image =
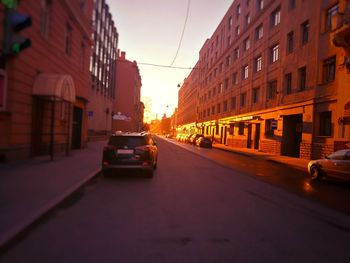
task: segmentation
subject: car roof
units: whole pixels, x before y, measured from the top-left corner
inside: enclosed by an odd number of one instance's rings
[[[128,136],[141,137],[147,135],[149,135],[149,133],[145,132],[124,132],[118,131],[116,132],[110,136],[113,137],[124,136],[122,137]]]

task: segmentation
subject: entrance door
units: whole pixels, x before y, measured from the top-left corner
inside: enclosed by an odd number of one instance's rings
[[[44,118],[45,102],[44,100],[39,98],[40,97],[33,97],[33,112],[32,117],[33,115],[32,122],[33,123],[32,130],[32,156],[36,156],[40,155],[45,154],[44,150],[43,141],[43,130]]]
[[[223,133],[224,127],[221,127],[220,136],[220,144],[223,144],[224,138],[223,140],[224,131]]]
[[[227,129],[228,129],[225,125],[224,131],[224,135],[223,144],[226,145],[227,143]]]
[[[248,124],[248,128],[247,143],[247,148],[251,148],[252,146],[252,124]]]
[[[82,124],[83,110],[80,108],[74,107],[73,117],[72,130],[72,149],[77,149],[81,148],[82,130]]]
[[[254,149],[258,150],[259,149],[260,135],[260,124],[255,124],[255,129],[254,144]]]
[[[302,114],[299,114],[295,115],[283,116],[283,132],[281,150],[281,154],[287,156],[296,157],[300,157],[300,145],[302,138],[302,124],[303,126],[302,118]]]

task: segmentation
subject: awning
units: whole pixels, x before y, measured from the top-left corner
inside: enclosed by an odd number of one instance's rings
[[[63,100],[69,102],[75,102],[76,95],[74,81],[70,75],[58,74],[52,74],[42,73],[37,76],[34,83],[33,90],[33,95],[42,96],[53,97],[58,100]]]

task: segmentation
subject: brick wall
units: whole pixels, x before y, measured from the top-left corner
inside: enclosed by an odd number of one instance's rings
[[[319,159],[323,158],[327,155],[331,154],[334,150],[334,146],[333,144],[329,144],[313,143],[312,147],[312,151],[311,158],[314,159]]]
[[[281,151],[281,142],[277,140],[268,140],[264,139],[266,140],[261,140],[260,145],[260,150],[263,152],[269,153],[277,155],[280,155]]]
[[[300,145],[300,158],[303,159],[310,160],[311,158],[312,148],[312,144],[308,142],[302,142]]]

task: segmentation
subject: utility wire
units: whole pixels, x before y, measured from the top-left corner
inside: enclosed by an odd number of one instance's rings
[[[189,12],[190,8],[191,0],[188,0],[186,16],[184,25],[182,31],[180,40],[178,46],[175,56],[173,60],[170,65],[170,66],[174,66],[173,65],[178,55],[179,51],[181,47],[182,42],[185,30],[187,23],[188,18],[189,16]]]
[[[186,67],[181,67],[169,65],[164,65],[149,63],[137,62],[138,65],[140,65],[152,66],[159,67],[167,68],[180,69],[184,69],[188,70],[193,69],[198,69],[200,68]]]

